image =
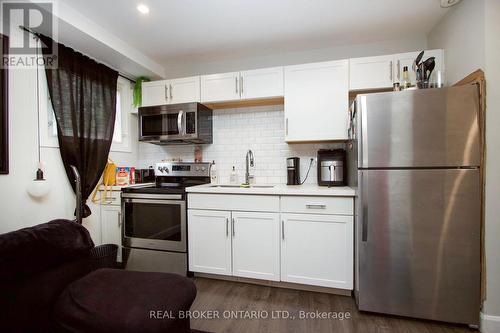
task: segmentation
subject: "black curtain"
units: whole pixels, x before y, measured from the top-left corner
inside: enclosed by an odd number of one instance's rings
[[[38,35],[45,46],[54,45],[57,56],[57,64],[54,68],[49,66],[45,67],[49,91],[56,118],[60,151],[66,173],[71,185],[75,191],[74,176],[70,166],[75,165],[81,175],[83,218],[91,214],[90,208],[86,205],[86,201],[97,184],[106,165],[113,135],[116,112],[116,96],[118,72],[64,45],[55,42],[47,36]],[[42,47],[42,52],[50,57],[50,48]]]

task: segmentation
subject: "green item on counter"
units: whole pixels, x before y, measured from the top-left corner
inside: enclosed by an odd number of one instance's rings
[[[250,188],[250,184],[242,184],[241,183],[240,188]]]

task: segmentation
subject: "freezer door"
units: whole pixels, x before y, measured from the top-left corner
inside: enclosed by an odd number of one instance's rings
[[[357,276],[357,301],[360,310],[465,324],[478,324],[480,307],[480,200],[479,171],[475,169],[432,170],[362,170],[359,175],[360,179],[359,187],[360,203],[356,224],[357,248],[359,252]]]
[[[357,99],[358,126],[357,133],[361,146],[359,152],[360,168],[441,167],[466,166],[478,166],[480,159],[478,117],[479,102],[477,88],[474,84],[466,86],[436,89],[429,89],[361,95]]]

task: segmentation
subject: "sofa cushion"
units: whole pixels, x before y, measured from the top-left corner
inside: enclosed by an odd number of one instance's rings
[[[0,282],[8,282],[13,281],[17,282],[32,275],[55,267],[66,262],[75,260],[84,256],[88,256],[89,252],[94,246],[93,242],[87,229],[81,225],[75,222],[67,220],[55,220],[50,222],[19,230],[0,235]]]
[[[160,332],[173,332],[177,333],[190,332],[189,319],[182,319],[178,317],[180,312],[189,310],[196,296],[196,287],[190,279],[176,274],[128,271],[112,269],[99,269],[76,281],[67,287],[58,300],[54,313],[55,319],[60,327],[69,332],[119,332],[124,333],[141,332],[145,333]]]
[[[0,332],[28,332],[32,333],[39,332],[53,332],[54,322],[52,318],[52,312],[56,302],[64,289],[72,282],[80,278],[89,273],[90,267],[86,258],[70,262],[32,276],[17,283],[10,283],[0,290],[1,294],[0,301]]]

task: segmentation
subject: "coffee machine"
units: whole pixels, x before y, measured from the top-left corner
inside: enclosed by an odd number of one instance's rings
[[[296,157],[290,157],[292,158],[287,158],[287,185],[300,185],[300,158]]]
[[[347,173],[346,158],[346,153],[344,149],[339,149],[331,150],[323,149],[318,151],[317,173],[318,181],[318,185],[323,186],[346,186],[346,177]]]

